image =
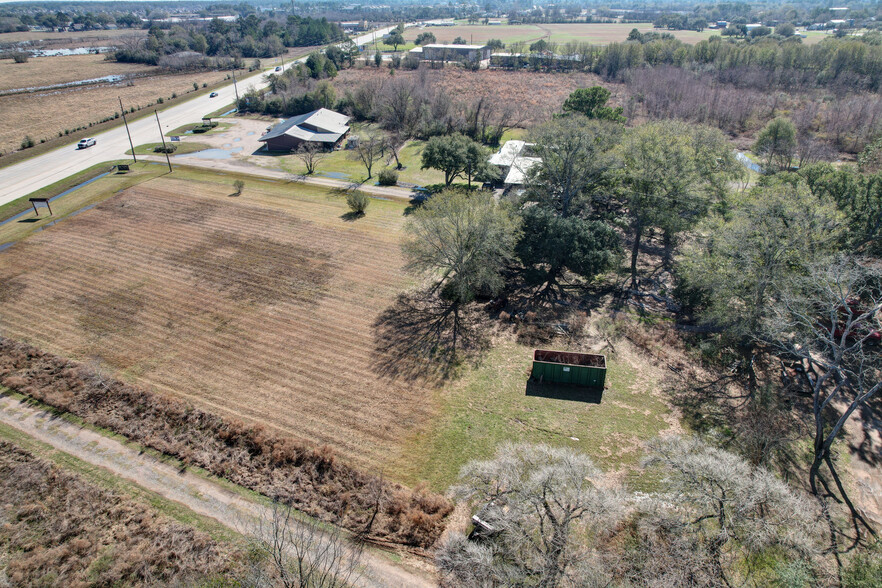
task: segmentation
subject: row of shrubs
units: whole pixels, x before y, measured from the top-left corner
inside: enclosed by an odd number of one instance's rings
[[[90,424],[113,431],[134,441],[284,503],[313,516],[348,529],[367,538],[427,549],[438,540],[453,508],[448,500],[423,488],[410,489],[356,469],[337,460],[330,448],[313,446],[267,431],[262,427],[216,416],[185,403],[108,377],[98,369],[56,356],[15,340],[0,337],[0,384],[63,411],[74,414]]]

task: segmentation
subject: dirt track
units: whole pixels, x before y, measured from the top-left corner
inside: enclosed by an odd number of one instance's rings
[[[168,499],[183,504],[195,512],[213,518],[238,532],[252,524],[268,511],[266,507],[229,490],[219,484],[168,463],[162,462],[132,447],[23,403],[7,395],[0,395],[0,421],[81,460],[104,468],[116,475],[139,485]],[[392,565],[380,556],[366,552],[364,560],[366,571],[357,585],[367,587],[428,587],[436,585],[432,580]]]

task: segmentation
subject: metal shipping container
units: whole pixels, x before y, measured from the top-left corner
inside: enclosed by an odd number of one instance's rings
[[[534,353],[534,359],[531,373],[531,377],[536,381],[549,383],[566,384],[602,389],[605,383],[606,367],[605,355],[590,354],[537,349]]]

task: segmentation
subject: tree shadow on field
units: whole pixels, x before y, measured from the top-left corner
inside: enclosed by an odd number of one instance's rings
[[[474,359],[482,352],[489,348],[486,319],[474,305],[456,306],[442,300],[434,293],[421,291],[401,294],[393,305],[388,308],[379,316],[374,325],[375,348],[373,353],[374,367],[378,374],[395,379],[415,380],[419,379],[439,384],[453,375],[456,369],[462,362]]]
[[[358,213],[350,211],[341,215],[339,218],[346,222],[353,222],[365,216],[365,212]]]

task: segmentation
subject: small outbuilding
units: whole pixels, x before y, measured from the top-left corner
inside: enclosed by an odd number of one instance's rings
[[[531,376],[534,380],[543,383],[568,384],[584,387],[603,389],[605,384],[606,368],[606,360],[604,355],[537,349],[534,354]]]
[[[350,129],[348,125],[350,117],[327,109],[322,108],[311,112],[290,118],[283,122],[276,125],[258,140],[264,143],[268,151],[290,151],[299,149],[302,145],[311,144],[329,150],[337,147],[348,134]]]
[[[535,157],[532,150],[533,144],[518,140],[509,140],[498,151],[489,158],[488,162],[499,170],[502,182],[506,187],[520,185],[525,183],[529,170],[541,162],[541,158]]]

